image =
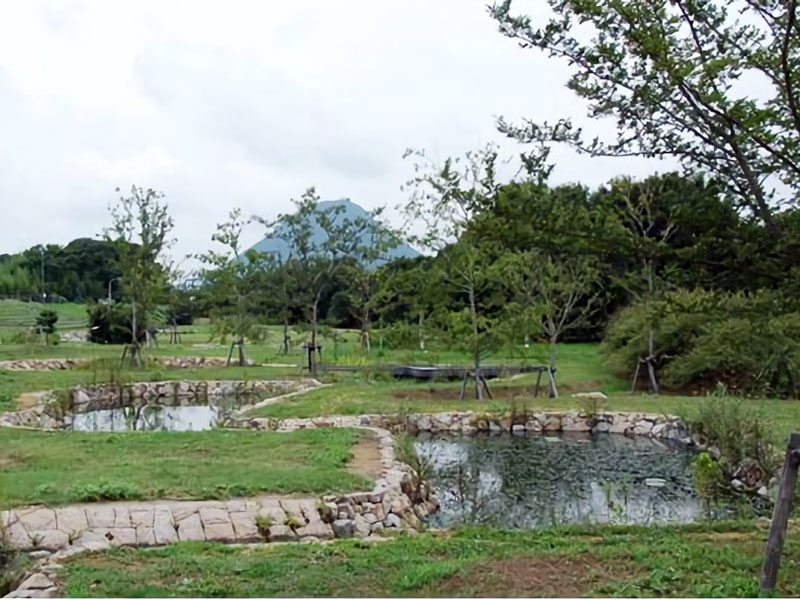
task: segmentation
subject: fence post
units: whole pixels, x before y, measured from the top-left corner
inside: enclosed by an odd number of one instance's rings
[[[769,593],[775,589],[785,535],[794,497],[800,463],[800,433],[791,433],[781,476],[778,496],[775,503],[768,540],[765,549],[760,585],[761,592]]]

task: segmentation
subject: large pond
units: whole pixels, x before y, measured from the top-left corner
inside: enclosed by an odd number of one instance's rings
[[[440,511],[432,517],[430,525],[437,527],[448,527],[463,523],[489,524],[517,528],[537,528],[562,523],[615,523],[638,524],[693,521],[703,515],[703,505],[696,493],[691,468],[694,453],[680,445],[646,438],[607,434],[586,435],[466,436],[420,434],[416,439],[417,453],[431,461],[431,485],[441,503]]]
[[[178,402],[166,403],[150,403],[77,413],[73,415],[70,430],[77,431],[125,432],[130,431],[201,431],[211,429],[223,423],[229,418],[242,406],[256,402],[261,398],[256,395],[240,395],[241,396],[200,397],[196,399],[182,399]]]

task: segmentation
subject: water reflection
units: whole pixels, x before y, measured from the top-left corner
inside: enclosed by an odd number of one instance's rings
[[[201,431],[210,429],[220,424],[229,418],[235,410],[254,401],[253,397],[241,395],[230,397],[199,397],[191,400],[184,398],[174,401],[171,405],[162,399],[159,403],[150,403],[96,410],[73,414],[71,429],[75,431],[95,431],[114,432],[137,431]]]
[[[626,523],[689,522],[703,515],[702,504],[695,491],[691,468],[692,452],[679,445],[640,437],[629,438],[621,435],[485,436],[474,437],[421,434],[416,441],[417,452],[432,461],[431,484],[441,503],[441,510],[432,518],[431,525],[447,527],[460,523],[476,523],[525,528],[534,528],[560,523]]]

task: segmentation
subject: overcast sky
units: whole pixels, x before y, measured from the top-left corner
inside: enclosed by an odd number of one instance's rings
[[[565,88],[566,66],[519,46],[499,34],[485,7],[487,0],[363,0],[157,1],[5,0],[0,5],[0,211],[3,224],[0,252],[15,252],[40,242],[63,244],[78,236],[96,237],[109,222],[107,205],[133,184],[164,191],[174,217],[178,242],[170,253],[175,257],[207,249],[216,224],[234,207],[269,218],[290,209],[290,200],[313,184],[323,199],[348,197],[368,209],[381,205],[392,207],[405,199],[399,187],[409,177],[411,164],[401,158],[406,147],[421,148],[440,158],[477,148],[494,139],[510,152],[519,150],[495,131],[495,117],[550,119],[585,116],[586,107]],[[668,166],[626,159],[590,159],[559,151],[555,182],[577,181],[594,186],[620,173],[639,176]],[[541,12],[543,0],[517,3]],[[254,226],[245,242],[257,242],[261,232]]]

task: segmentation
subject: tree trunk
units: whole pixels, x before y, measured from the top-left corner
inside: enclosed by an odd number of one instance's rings
[[[245,343],[244,336],[240,335],[237,342],[239,358],[239,366],[243,367],[247,366],[247,360],[245,350]]]
[[[310,309],[310,322],[311,336],[309,352],[309,371],[312,376],[317,376],[317,363],[316,359],[317,343],[317,309],[318,301],[315,300]]]
[[[132,331],[131,334],[132,338],[131,349],[131,362],[130,364],[132,368],[136,368],[141,367],[141,362],[139,345],[137,333],[137,323],[136,304],[135,300],[132,300],[131,307],[132,312],[131,327]]]
[[[289,317],[288,311],[284,313],[283,328],[283,338],[281,348],[281,353],[288,356],[289,350],[289,338],[288,334],[289,324]]]
[[[418,328],[419,350],[424,352],[425,348],[424,323],[424,316],[422,311],[420,311],[418,321]]]
[[[550,397],[554,398],[558,398],[558,391],[556,385],[555,379],[557,351],[557,337],[553,336],[550,339],[549,362],[548,368],[549,372]]]
[[[659,394],[659,385],[656,377],[654,363],[655,358],[654,353],[654,332],[651,326],[648,333],[648,350],[647,365],[650,382],[651,393]]]
[[[362,354],[367,355],[371,353],[369,330],[370,326],[369,307],[364,307],[361,317],[361,330],[360,334]]]
[[[479,401],[483,401],[483,380],[481,374],[480,353],[479,332],[478,328],[477,311],[474,287],[470,287],[469,291],[470,313],[472,324],[474,347],[474,355],[473,353],[474,365],[475,391],[476,397]]]

